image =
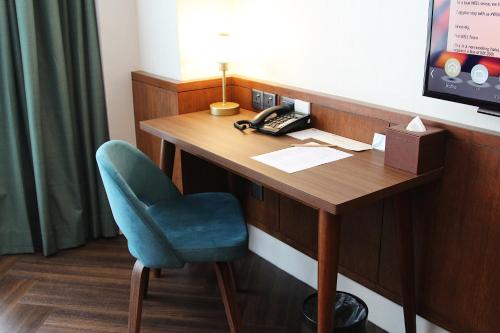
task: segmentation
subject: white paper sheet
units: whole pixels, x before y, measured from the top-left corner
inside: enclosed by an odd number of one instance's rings
[[[322,132],[314,128],[310,128],[304,130],[288,133],[287,135],[297,139],[302,140],[313,138],[317,133],[318,132]]]
[[[323,147],[316,147],[312,148],[306,147],[292,147],[256,156],[250,158],[288,173],[292,173],[314,167],[320,165],[332,162],[352,156],[353,155],[333,148]],[[310,143],[313,145],[316,143]]]
[[[301,140],[309,139],[313,139],[335,145],[341,148],[354,151],[361,151],[373,149],[371,145],[344,137],[327,132],[319,130],[314,128],[310,128],[301,131],[289,133],[287,135],[295,138]]]

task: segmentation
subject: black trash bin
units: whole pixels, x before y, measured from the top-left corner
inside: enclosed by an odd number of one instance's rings
[[[350,333],[365,332],[365,328],[368,315],[368,308],[365,302],[358,297],[349,293],[337,291],[336,295],[335,316],[334,321],[335,332]],[[317,292],[305,298],[302,311],[304,320],[308,326],[315,330],[317,327]]]

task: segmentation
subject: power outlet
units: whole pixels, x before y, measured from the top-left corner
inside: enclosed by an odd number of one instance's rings
[[[253,89],[252,90],[252,107],[257,110],[263,110],[263,92],[259,90]]]
[[[271,107],[276,106],[276,94],[265,92],[264,91],[263,98],[263,108],[266,109]]]

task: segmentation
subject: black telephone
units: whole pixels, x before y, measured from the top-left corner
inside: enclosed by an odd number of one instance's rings
[[[310,125],[310,116],[308,115],[296,112],[289,106],[285,105],[279,105],[266,109],[259,113],[251,120],[239,120],[234,123],[234,127],[242,131],[248,128],[253,128],[260,132],[276,136],[306,128]]]

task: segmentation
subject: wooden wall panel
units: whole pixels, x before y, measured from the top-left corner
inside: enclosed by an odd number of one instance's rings
[[[211,103],[221,101],[222,91],[221,87],[215,87],[209,88],[196,90],[192,90],[179,93],[179,114],[194,112],[209,109],[209,106]],[[231,89],[227,89],[229,99],[231,95],[230,90]]]
[[[442,180],[414,191],[413,196],[418,314],[454,332],[500,332],[500,265],[496,264],[500,261],[500,136],[477,129],[424,118],[426,124],[448,129],[449,136],[444,176]],[[344,217],[341,241],[341,272],[377,292],[397,302],[399,298],[398,250],[393,219],[392,199],[387,199],[364,210]],[[405,123],[412,115],[400,111],[329,95],[240,77],[233,77],[228,80],[231,99],[247,109],[251,109],[251,87],[312,102],[312,117],[316,127],[365,142],[370,143],[374,132],[383,133],[389,124]],[[266,203],[249,198],[247,185],[245,195],[240,195],[249,221],[283,241],[311,256],[315,256],[316,238],[315,211],[269,190],[265,193]],[[164,115],[165,110],[175,110],[174,95],[164,92],[169,89],[177,95],[178,109],[186,113],[208,108],[209,103],[218,100],[220,89],[216,79],[184,83],[163,81],[157,77],[145,78],[143,73],[134,77],[143,85],[134,84],[134,98],[137,120]],[[153,140],[138,134],[138,141],[149,154],[155,149]],[[194,161],[182,168],[188,173],[200,170]],[[205,189],[216,186],[205,182]],[[216,169],[204,174],[217,174]]]
[[[475,274],[473,261],[463,261],[462,249],[474,247],[475,245],[466,243],[476,238],[464,232],[467,227],[463,223],[463,216],[468,185],[463,177],[469,173],[467,157],[471,151],[471,145],[460,140],[451,139],[447,143],[447,155],[444,176],[441,182],[436,185],[436,192],[425,199],[439,204],[435,211],[430,224],[427,243],[423,244],[417,244],[417,250],[423,246],[428,247],[427,256],[424,260],[423,274],[416,279],[420,287],[417,292],[421,313],[432,320],[445,322],[449,328],[460,331],[469,331],[474,332],[472,325],[474,314],[467,305],[473,298],[474,282],[464,275]],[[428,221],[418,220],[415,223],[424,223]],[[463,267],[468,271],[462,271]]]
[[[492,313],[500,313],[500,304],[495,296],[499,294],[499,285],[500,277],[498,273],[500,224],[500,148],[487,147],[451,139],[448,146],[447,169],[440,191],[433,199],[440,203],[433,221],[429,252],[434,256],[425,261],[426,272],[424,278],[425,287],[422,291],[422,301],[427,311],[451,321],[457,330],[476,332],[497,332],[500,325],[500,318]]]
[[[379,119],[357,114],[354,114],[337,110],[320,105],[312,104],[312,108],[311,112],[313,125],[317,128],[323,130],[360,141],[371,144],[373,139],[373,134],[377,132],[378,133],[385,134],[385,129],[389,126],[389,122]]]
[[[134,111],[136,131],[136,137],[137,147],[151,158],[157,164],[159,164],[160,148],[161,140],[154,136],[139,129],[139,121],[178,114],[178,106],[177,93],[139,82],[134,81],[133,84]]]
[[[236,86],[232,86],[232,90],[233,94],[232,98],[234,102],[240,103],[240,107],[249,110],[253,110],[252,103],[251,89],[246,87]]]
[[[474,190],[469,193],[469,199],[480,197],[484,200],[480,202],[464,217],[473,221],[484,221],[485,227],[480,254],[483,260],[478,264],[481,269],[481,274],[476,283],[478,284],[476,289],[477,295],[474,306],[477,311],[474,325],[478,327],[478,331],[485,332],[488,330],[492,332],[500,332],[500,289],[498,286],[500,279],[500,266],[498,258],[500,251],[500,189],[497,182],[492,182],[489,178],[492,174],[496,179],[500,179],[500,151],[494,151],[483,149],[475,152],[471,157],[473,160],[471,171],[471,182],[478,183],[482,186],[476,186]]]
[[[500,177],[500,148],[481,146],[463,140],[451,139],[447,145],[447,153],[444,177],[439,183],[421,189],[414,194],[414,221],[417,269],[416,274],[418,309],[419,314],[453,331],[464,332],[495,332],[500,326],[500,319],[492,313],[500,313],[500,302],[498,302],[500,277],[497,262],[499,258],[500,242]],[[399,287],[397,248],[390,199],[385,206],[379,274],[379,285],[390,292],[385,295],[397,294]]]

